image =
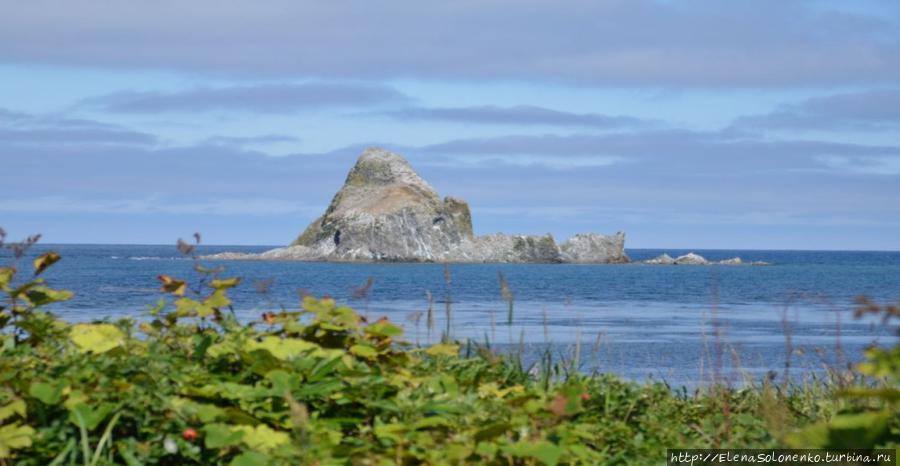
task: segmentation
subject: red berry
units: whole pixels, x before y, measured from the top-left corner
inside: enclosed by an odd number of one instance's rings
[[[192,428],[188,428],[183,431],[182,435],[184,439],[190,442],[192,442],[197,439],[198,434],[197,431]]]
[[[590,397],[590,395],[586,392],[585,392],[580,395],[582,401],[587,401]]]

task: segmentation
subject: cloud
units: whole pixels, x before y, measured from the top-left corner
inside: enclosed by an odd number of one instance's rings
[[[754,129],[852,130],[883,130],[900,127],[900,89],[884,89],[831,95],[811,98],[798,103],[788,104],[771,113],[738,118],[733,124],[733,128]]]
[[[300,139],[288,135],[278,134],[263,134],[263,135],[240,137],[236,136],[215,136],[207,139],[206,143],[215,145],[219,144],[224,145],[233,145],[238,146],[260,144],[267,144],[289,142],[299,142]]]
[[[0,201],[0,212],[13,213],[44,214],[62,213],[73,214],[162,214],[189,215],[239,215],[262,216],[318,213],[319,207],[306,206],[294,200],[263,198],[216,199],[204,201],[195,201],[159,196],[153,196],[142,198],[118,199],[104,199],[62,196],[44,196],[33,198],[5,198]]]
[[[150,134],[133,130],[119,126],[90,120],[69,118],[54,116],[40,116],[0,109],[0,140],[5,144],[15,145],[24,144],[51,145],[56,146],[87,143],[106,144],[127,144],[148,145],[153,144],[157,141],[156,137]]]
[[[365,1],[329,2],[285,0],[252,3],[214,0],[146,2],[110,2],[98,0],[59,3],[50,9],[43,2],[21,2],[6,10],[0,22],[0,62],[173,70],[236,76],[313,77],[351,79],[482,79],[646,86],[804,86],[819,84],[897,83],[900,78],[900,35],[895,8],[874,14],[847,2],[790,2],[763,0],[748,2],[627,0],[567,2],[564,8],[551,0],[492,0],[440,3],[403,0],[378,5]]]
[[[589,127],[600,129],[611,128],[645,127],[654,123],[633,117],[592,113],[575,113],[554,110],[536,106],[522,105],[510,107],[490,106],[456,107],[432,108],[412,107],[381,112],[378,114],[405,121],[445,121],[476,124],[515,125],[535,125]]]
[[[405,103],[411,99],[392,88],[380,85],[335,83],[305,83],[301,84],[265,84],[211,88],[198,88],[190,90],[166,93],[156,92],[121,92],[82,100],[82,105],[107,112],[137,114],[173,112],[187,113],[217,111],[237,111],[259,113],[286,113],[332,107],[361,107],[377,105]]]
[[[491,166],[540,167],[556,170],[565,170],[602,167],[629,162],[625,158],[617,156],[579,156],[569,157],[547,156],[538,156],[527,154],[511,154],[503,155],[490,154],[481,156],[463,155],[450,158],[443,158],[436,160],[427,160],[423,162],[434,166],[457,167],[469,167],[473,168]]]
[[[836,172],[852,174],[873,175],[882,175],[886,176],[895,175],[900,175],[900,156],[854,156],[832,155],[824,155],[815,157],[818,161]]]

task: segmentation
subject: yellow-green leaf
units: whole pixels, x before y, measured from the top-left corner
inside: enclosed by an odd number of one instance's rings
[[[24,401],[20,399],[17,399],[6,405],[7,406],[0,407],[0,421],[3,421],[17,414],[23,417],[26,415],[26,405]]]
[[[393,337],[394,336],[399,336],[403,334],[402,328],[386,320],[383,320],[375,323],[365,328],[366,333],[381,336]]]
[[[320,349],[319,345],[304,340],[296,339],[285,339],[273,336],[268,336],[259,341],[250,341],[246,346],[247,350],[252,351],[258,349],[262,349],[267,351],[273,355],[276,359],[287,360],[292,359],[307,352]]]
[[[35,434],[35,430],[28,426],[23,426],[17,423],[0,426],[0,458],[7,458],[11,457],[12,450],[30,447],[32,444],[32,438]]]
[[[250,449],[267,452],[279,446],[290,443],[290,438],[287,433],[276,431],[264,424],[260,424],[254,427],[246,425],[241,425],[232,427],[232,431],[239,432],[243,432],[242,440]]]
[[[441,355],[448,356],[457,356],[459,353],[459,345],[449,344],[435,344],[427,349],[426,353],[432,356],[437,356]]]
[[[235,278],[223,279],[217,279],[211,280],[210,285],[213,289],[220,290],[231,288],[237,286],[241,281],[241,277],[233,277]]]
[[[224,289],[218,289],[212,293],[204,302],[205,305],[211,308],[222,308],[227,306],[231,304],[231,300],[226,296]]]
[[[9,267],[0,267],[0,289],[8,291],[8,285],[12,280],[15,274],[16,269]]]
[[[65,290],[56,290],[43,286],[36,286],[25,291],[25,296],[30,303],[35,306],[40,306],[56,302],[66,301],[70,299],[75,295],[71,291]]]
[[[80,352],[87,352],[102,353],[111,350],[124,344],[125,340],[125,335],[116,326],[109,324],[77,324],[71,328],[70,338]]]
[[[350,347],[349,351],[354,354],[361,357],[368,359],[373,359],[377,358],[378,354],[377,350],[371,346],[358,344]]]
[[[60,260],[61,256],[57,253],[53,251],[50,251],[38,257],[34,260],[33,265],[35,269],[34,275],[39,275],[43,272],[49,267]]]

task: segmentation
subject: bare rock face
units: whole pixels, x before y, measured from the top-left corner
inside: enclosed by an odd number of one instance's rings
[[[674,264],[679,265],[705,265],[710,264],[708,260],[701,256],[692,252],[678,257],[674,260]]]
[[[623,232],[618,232],[614,235],[608,236],[591,233],[583,234],[577,234],[560,245],[562,261],[574,263],[627,263],[631,261],[624,252],[624,246],[625,236]]]
[[[558,263],[562,262],[560,250],[551,234],[541,236],[494,234],[473,238],[465,241],[448,256],[448,260],[456,262],[494,262],[517,263]]]
[[[335,195],[324,214],[311,223],[289,246],[255,254],[223,253],[206,257],[210,259],[300,260],[314,261],[477,262],[550,263],[570,262],[589,263],[618,263],[629,262],[624,250],[624,233],[613,235],[579,234],[559,246],[550,234],[539,236],[497,234],[474,237],[470,209],[465,201],[450,197],[441,199],[432,187],[414,172],[407,161],[399,155],[379,148],[365,149],[349,173],[343,186]]]
[[[431,186],[416,174],[405,159],[398,155],[381,149],[369,148],[362,154],[348,175],[344,185],[334,197],[324,215],[314,221],[291,245],[308,247],[312,255],[332,260],[365,261],[440,261],[465,239],[473,236],[469,206],[463,201],[452,198],[441,199]]]

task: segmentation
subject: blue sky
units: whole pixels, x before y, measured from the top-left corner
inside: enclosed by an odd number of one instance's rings
[[[476,233],[553,233],[559,240],[582,231],[627,232],[627,247],[801,249],[900,249],[900,7],[897,1],[589,1],[489,0],[449,2],[175,1],[0,1],[0,225],[14,237],[40,232],[48,243],[168,243],[199,230],[209,244],[286,244],[325,208],[361,149],[376,144],[400,151],[441,194],[465,198],[472,207]]]

